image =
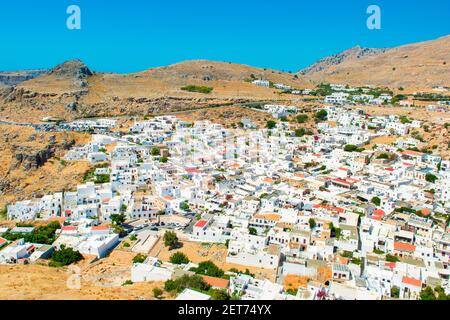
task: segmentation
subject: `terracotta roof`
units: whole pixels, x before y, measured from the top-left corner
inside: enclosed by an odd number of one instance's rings
[[[203,280],[212,287],[219,288],[227,289],[229,285],[229,280],[225,279],[207,276],[202,276]]]
[[[208,223],[208,221],[203,219],[201,220],[199,220],[195,225],[195,227],[202,228]]]
[[[64,226],[60,229],[62,229],[62,231],[76,231],[77,229],[77,227],[75,226]]]
[[[422,287],[422,282],[420,280],[412,278],[405,276],[403,276],[402,281],[404,284],[411,285],[419,287]]]
[[[414,252],[416,248],[416,246],[412,244],[400,242],[394,242],[394,249],[400,251],[405,251]]]
[[[319,209],[324,209],[328,211],[335,211],[339,213],[343,213],[345,210],[342,208],[327,205],[317,204],[312,206],[314,207],[312,208]]]
[[[6,244],[7,242],[7,240],[1,237],[0,238],[0,246]]]
[[[401,152],[402,155],[413,156],[421,156],[425,153],[418,152],[411,150],[403,150],[405,151]]]
[[[109,230],[110,229],[109,226],[105,225],[100,225],[102,226],[95,226],[91,227],[91,231],[105,230]]]
[[[278,221],[280,220],[280,215],[278,214],[272,213],[274,214],[257,214],[253,217],[257,218],[269,220]]]

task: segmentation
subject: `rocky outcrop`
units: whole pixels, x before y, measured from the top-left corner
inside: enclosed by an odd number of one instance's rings
[[[365,48],[358,46],[354,47],[337,54],[330,56],[324,58],[315,63],[308,67],[300,71],[299,74],[303,75],[307,75],[325,70],[332,66],[338,65],[350,59],[359,59],[363,57],[370,56],[375,56],[386,52],[388,49],[369,48]]]
[[[53,68],[48,74],[63,78],[69,78],[78,79],[80,86],[86,86],[87,84],[84,80],[93,75],[93,73],[82,61],[78,60],[70,60],[72,61],[67,61]]]
[[[24,70],[26,71],[8,72],[0,72],[0,87],[3,86],[14,86],[23,82],[45,74],[48,71],[44,70]]]
[[[42,166],[58,152],[62,150],[68,150],[75,145],[75,140],[64,140],[58,144],[56,142],[56,136],[51,135],[48,139],[48,145],[42,148],[38,149],[31,147],[27,146],[15,145],[13,146],[14,152],[14,158],[15,160],[12,165],[11,169],[15,169],[21,166],[26,170],[34,170]],[[28,136],[28,141],[32,141],[36,138],[35,134]]]

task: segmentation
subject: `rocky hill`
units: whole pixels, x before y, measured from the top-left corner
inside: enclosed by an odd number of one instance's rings
[[[321,82],[341,83],[353,85],[364,85],[368,84],[396,88],[401,87],[413,90],[429,90],[435,86],[450,86],[450,35],[436,40],[418,43],[387,49],[372,49],[356,47],[330,57],[325,58],[309,67],[299,72],[299,74],[307,77],[316,83]]]
[[[74,133],[50,133],[36,132],[32,127],[1,125],[0,136],[0,151],[2,155],[0,162],[0,209],[9,202],[44,194],[53,191],[58,191],[64,188],[70,188],[76,185],[89,168],[89,164],[85,162],[64,163],[59,160],[72,146],[86,143],[89,139],[88,134]]]
[[[223,62],[200,61],[188,61],[165,67],[150,69],[139,73],[127,74],[94,73],[80,60],[66,62],[57,66],[46,74],[22,83],[13,88],[0,90],[0,119],[22,122],[35,122],[50,116],[68,120],[81,117],[127,115],[141,115],[165,113],[219,105],[228,105],[245,101],[264,100],[280,100],[280,90],[258,87],[250,82],[255,79],[266,79],[275,83],[280,82],[299,88],[312,87],[311,83],[296,75],[275,70],[255,68],[248,66]],[[208,94],[181,90],[186,85],[208,86],[214,89]]]
[[[29,80],[42,75],[46,73],[48,71],[44,70],[23,70],[25,71],[4,72],[0,72],[0,87],[3,87],[14,86],[25,81]]]
[[[324,71],[333,66],[336,66],[350,60],[360,59],[367,56],[376,56],[384,53],[390,49],[365,48],[358,46],[354,47],[339,53],[322,59],[308,67],[300,71],[299,74],[304,75],[313,75],[319,72]]]

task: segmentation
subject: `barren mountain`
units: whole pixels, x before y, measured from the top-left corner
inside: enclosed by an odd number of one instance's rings
[[[268,69],[263,69],[223,62],[199,61],[188,61],[165,67],[150,69],[139,73],[127,74],[94,73],[79,60],[62,63],[46,74],[22,83],[13,88],[0,90],[0,118],[23,122],[35,122],[49,116],[67,119],[92,116],[139,115],[164,113],[217,105],[229,105],[245,101],[264,100],[280,100],[279,89],[258,87],[250,82],[254,79],[266,79],[275,83],[279,82],[300,88],[311,87],[311,83],[296,75]],[[180,88],[189,85],[213,87],[213,91],[208,94],[184,91]]]
[[[25,71],[4,72],[0,72],[0,87],[14,86],[20,83],[42,75],[48,71],[44,70],[23,70]]]
[[[435,86],[450,86],[450,35],[435,40],[397,47],[389,49],[371,49],[356,47],[331,57],[325,58],[313,65],[303,70],[299,74],[306,76],[315,82],[343,83],[353,85],[362,85],[369,84],[381,86],[388,86],[394,88],[402,87],[414,90],[428,90]]]
[[[1,125],[0,136],[0,151],[2,155],[0,162],[0,209],[8,203],[33,196],[54,192],[73,187],[82,180],[83,173],[88,170],[90,166],[88,162],[60,162],[59,158],[63,156],[72,146],[86,143],[89,139],[89,135],[85,134],[72,132],[56,133],[38,132],[30,127]]]
[[[313,75],[322,71],[326,71],[330,67],[339,65],[345,62],[363,58],[369,56],[376,56],[381,54],[390,49],[363,48],[359,46],[355,46],[342,52],[322,59],[308,67],[298,72],[303,75]]]

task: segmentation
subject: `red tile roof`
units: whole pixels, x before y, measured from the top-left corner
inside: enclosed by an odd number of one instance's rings
[[[102,226],[95,226],[91,227],[91,231],[109,230],[110,229],[109,226],[105,225],[100,225]]]
[[[0,238],[0,246],[1,246],[7,243],[7,240],[1,237]]]
[[[208,223],[208,221],[203,219],[201,220],[199,220],[195,225],[195,227],[202,228]]]
[[[402,281],[405,284],[420,287],[422,287],[422,282],[420,280],[412,278],[405,276],[403,276]]]
[[[225,279],[207,276],[202,276],[203,280],[212,287],[219,288],[227,289],[229,285],[229,280]]]
[[[401,242],[394,242],[394,249],[399,251],[403,251],[414,252],[416,248],[416,246],[412,244]]]
[[[77,227],[75,226],[64,226],[60,229],[62,229],[62,231],[76,231],[77,229]]]

